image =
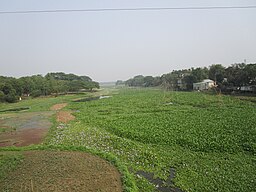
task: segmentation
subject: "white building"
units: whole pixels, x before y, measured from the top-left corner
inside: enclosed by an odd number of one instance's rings
[[[254,85],[250,85],[252,86],[243,86],[239,89],[242,91],[248,92],[252,92],[256,90],[256,86]]]
[[[204,79],[206,80],[201,81],[203,82],[193,83],[193,90],[201,90],[199,91],[203,90],[207,90],[215,86],[215,85],[214,81],[213,81],[209,79]]]

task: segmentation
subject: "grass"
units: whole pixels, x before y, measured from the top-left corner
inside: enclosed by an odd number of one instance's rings
[[[0,152],[0,179],[2,179],[10,172],[16,168],[18,164],[22,162],[23,158],[22,154],[21,153],[9,152]]]
[[[0,126],[0,133],[8,131],[5,129],[7,128],[1,128]]]
[[[61,103],[69,102],[70,100],[79,98],[87,95],[90,93],[79,93],[81,94],[67,95],[63,95],[56,97],[41,97],[32,99],[32,98],[25,99],[19,102],[15,103],[0,103],[0,113],[2,113],[15,112],[15,108],[18,113],[19,109],[26,109],[25,113],[26,112],[31,112],[44,111],[48,111],[52,105],[56,104]]]

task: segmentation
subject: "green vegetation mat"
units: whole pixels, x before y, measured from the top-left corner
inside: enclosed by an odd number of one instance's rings
[[[69,102],[68,108],[72,110],[77,119],[66,124],[59,124],[55,123],[44,143],[45,149],[56,149],[85,150],[104,157],[104,154],[110,155],[112,159],[117,158],[119,167],[128,168],[133,175],[139,191],[154,191],[160,186],[155,186],[137,173],[141,171],[154,174],[155,179],[159,178],[167,182],[171,169],[176,171],[171,183],[166,182],[165,186],[174,185],[185,192],[199,192],[212,191],[229,192],[237,191],[241,192],[254,191],[256,182],[255,160],[256,148],[256,103],[228,96],[218,95],[211,95],[195,92],[171,92],[149,89],[120,89],[113,92],[112,97],[82,102],[72,102],[73,96],[61,97],[56,100],[48,100],[49,104],[40,103],[37,107],[28,109],[33,111],[40,110],[59,102]],[[136,191],[133,182],[133,178],[129,176],[126,180],[126,191]],[[2,110],[16,107],[31,106],[29,105],[10,104],[14,106],[0,106]],[[92,97],[99,96],[101,93],[93,93]],[[90,97],[88,93],[84,98]],[[106,92],[111,95],[111,90]],[[36,102],[35,99],[28,102]]]
[[[82,146],[114,154],[125,163],[135,175],[137,171],[141,170],[154,173],[155,176],[166,180],[169,174],[170,167],[175,168],[176,172],[174,180],[175,185],[185,191],[203,192],[208,191],[253,191],[255,184],[255,137],[256,109],[254,103],[242,101],[228,96],[213,95],[191,92],[167,92],[158,90],[142,89],[124,89],[110,98],[86,102],[72,103],[68,106],[75,111],[76,120],[66,127],[56,128],[48,144],[60,146]],[[140,191],[154,191],[153,187],[141,177],[137,176],[137,185]]]

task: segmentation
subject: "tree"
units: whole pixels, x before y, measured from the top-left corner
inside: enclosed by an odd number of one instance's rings
[[[10,86],[12,85],[7,83],[3,86],[2,91],[4,95],[4,100],[8,102],[12,103],[16,101],[17,101],[16,91],[15,90],[12,86]]]
[[[2,90],[1,92],[0,90],[0,102],[4,102],[5,100],[5,95]]]
[[[241,63],[243,64],[234,64],[225,69],[225,77],[227,81],[226,83],[225,81],[225,85],[229,87],[234,87],[232,86],[238,87],[243,85],[246,80],[243,79],[245,79],[244,68],[245,68],[245,64]]]
[[[12,84],[14,83],[15,78],[3,77],[1,75],[0,80],[1,78],[0,89],[0,101],[2,102],[6,101],[7,102],[13,102],[17,101],[17,98],[16,91],[13,86]]]
[[[127,79],[129,80],[125,81],[125,85],[130,86],[132,86],[133,79]]]
[[[146,87],[150,87],[154,85],[154,77],[150,76],[146,76],[146,78],[145,76],[143,82],[144,80],[144,86]]]
[[[143,86],[144,82],[144,76],[142,75],[138,75],[134,77],[133,80],[132,84],[134,84],[131,86]]]
[[[245,75],[244,79],[245,79],[244,83],[247,85],[256,85],[256,64],[249,64],[245,66],[244,71],[244,75]]]
[[[197,82],[196,81],[196,78],[192,75],[188,75],[184,77],[184,81],[186,85],[186,89],[189,90],[193,90],[193,83]]]
[[[193,69],[192,67],[192,71],[191,74],[193,77],[193,79],[194,83],[203,81],[203,80],[208,78],[208,76],[209,70],[206,68],[199,68]]]
[[[157,76],[158,77],[154,77],[153,84],[153,86],[160,86],[162,82],[161,79],[161,77]]]
[[[6,77],[0,76],[0,101],[15,102],[19,96],[25,95],[30,96],[37,97],[43,95],[49,95],[53,93],[57,95],[61,93],[65,93],[69,91],[78,91],[81,89],[88,89],[92,90],[94,88],[99,88],[99,83],[92,81],[90,77],[86,76],[79,76],[72,74],[66,74],[62,72],[56,73],[49,73],[44,77],[41,75],[37,75],[22,77],[18,79],[10,77]]]
[[[92,82],[87,82],[84,87],[86,89],[90,89],[88,90],[92,91],[94,87],[95,88],[99,89],[100,87],[98,82],[90,81]]]
[[[178,75],[174,73],[167,73],[169,74],[165,74],[161,76],[162,84],[163,87],[168,90],[174,90],[177,86]]]
[[[144,86],[144,76],[142,75],[138,75],[134,77],[133,78],[126,81],[126,85],[131,86]]]
[[[225,67],[224,67],[220,64],[213,64],[215,65],[211,65],[209,69],[209,78],[214,81],[219,85],[221,85],[224,79],[225,73]]]
[[[18,80],[21,82],[21,86],[22,92],[23,94],[30,95],[33,90],[34,90],[36,85],[33,81],[32,78],[27,76],[28,77],[22,77]]]
[[[121,80],[117,80],[115,84],[116,86],[120,85],[124,85],[125,83],[125,82]]]
[[[87,82],[79,81],[70,81],[68,82],[67,83],[68,91],[75,92],[80,90],[81,89],[87,88],[86,87]]]

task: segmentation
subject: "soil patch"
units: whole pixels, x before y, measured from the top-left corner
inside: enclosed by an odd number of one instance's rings
[[[33,144],[38,144],[42,142],[44,137],[46,136],[48,129],[42,128],[29,128],[25,129],[21,129],[23,130],[9,132],[3,133],[0,136],[0,147],[13,146],[27,146]]]
[[[64,152],[42,151],[28,151],[24,153],[25,157],[23,161],[16,169],[16,170],[8,174],[4,179],[0,180],[0,185],[4,191],[16,192],[17,191],[25,192],[30,191],[59,191],[68,192],[73,191],[80,192],[122,192],[122,186],[120,174],[116,168],[108,162],[95,156],[86,153],[78,152]]]
[[[70,121],[75,119],[75,118],[71,113],[70,111],[59,111],[57,114],[57,122],[68,123]]]
[[[54,110],[56,111],[61,109],[67,106],[67,103],[59,103],[61,104],[56,104],[54,105],[49,109]]]

